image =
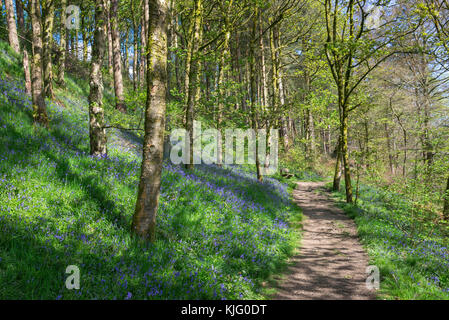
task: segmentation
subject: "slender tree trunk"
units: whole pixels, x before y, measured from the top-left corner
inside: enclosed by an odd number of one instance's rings
[[[32,94],[31,83],[30,66],[29,55],[26,42],[21,40],[22,45],[23,57],[23,66],[24,70],[25,82],[26,94],[31,95]],[[23,37],[27,36],[26,35],[25,23],[24,16],[24,10],[23,5],[21,0],[16,0],[16,5],[18,20],[19,34]]]
[[[160,190],[163,155],[164,132],[166,104],[167,64],[167,24],[168,26],[167,13],[168,9],[167,0],[150,0],[149,10],[151,17],[151,21],[149,27],[149,44],[147,59],[147,99],[145,117],[145,133],[143,149],[143,158],[141,170],[141,174],[135,211],[132,224],[132,231],[138,236],[144,239],[148,239],[153,242],[156,237],[156,219]]]
[[[200,87],[199,88],[200,82],[201,64],[198,49],[202,39],[202,0],[195,0],[195,11],[193,23],[194,23],[194,28],[191,40],[192,44],[190,57],[191,61],[191,65],[189,75],[189,81],[187,95],[186,118],[186,129],[190,138],[185,140],[189,145],[187,149],[189,152],[188,162],[185,167],[188,169],[193,169],[194,165],[193,160],[194,160],[193,147],[194,141],[193,130],[193,126],[195,110],[195,105],[199,99]]]
[[[346,195],[346,199],[347,203],[353,203],[353,193],[351,181],[351,175],[349,159],[348,138],[348,116],[347,111],[345,106],[343,111],[341,127],[342,145],[342,154],[344,170],[345,183]]]
[[[79,39],[78,30],[76,29],[74,30],[73,31],[74,37],[72,42],[73,48],[73,55],[75,59],[75,61],[79,60]]]
[[[124,52],[123,62],[124,70],[124,74],[126,78],[129,78],[129,32],[128,28],[127,28],[124,39],[123,38],[122,44],[123,42]]]
[[[138,69],[137,71],[138,65],[138,32],[139,34],[138,27],[138,22],[136,19],[135,4],[135,0],[132,0],[131,3],[132,12],[133,18],[132,16],[133,26],[133,90],[136,91],[137,89],[138,79],[137,81],[138,75]]]
[[[142,34],[141,39],[142,37],[141,50],[141,57],[140,74],[141,84],[140,82],[141,87],[143,87],[145,83],[145,78],[146,62],[147,64],[146,58],[147,44],[148,36],[149,22],[150,24],[149,17],[149,8],[148,1],[144,0],[143,3],[144,3],[142,21]]]
[[[221,49],[221,54],[219,66],[219,70],[217,82],[218,90],[219,91],[217,105],[217,129],[219,133],[217,141],[217,152],[218,154],[217,163],[220,167],[222,164],[222,123],[222,115],[224,108],[224,102],[226,98],[226,92],[224,82],[230,56],[229,45],[231,36],[229,15],[230,17],[230,10],[233,4],[233,0],[231,0],[228,5],[227,12],[226,11],[223,18],[224,30],[224,40],[223,45]]]
[[[108,46],[108,66],[109,74],[112,78],[114,74],[113,51],[112,28],[111,21],[111,1],[107,0],[107,11],[108,9],[107,18],[107,26]]]
[[[265,56],[265,50],[263,34],[263,27],[262,16],[263,15],[259,14],[259,47],[261,58],[261,65],[262,87],[263,87],[262,94],[263,94],[262,98],[263,106],[266,107],[268,106],[268,89],[267,78]]]
[[[111,0],[111,19],[112,33],[113,55],[114,87],[116,102],[116,109],[124,113],[126,112],[126,108],[124,94],[124,87],[123,82],[122,71],[120,43],[120,36],[118,26],[118,0]]]
[[[7,13],[8,33],[9,38],[9,42],[11,46],[16,53],[20,53],[20,47],[19,42],[15,17],[13,4],[12,0],[5,0],[5,5]]]
[[[44,43],[43,52],[44,76],[44,89],[46,97],[52,99],[54,98],[53,85],[52,59],[53,39],[54,12],[54,0],[43,0],[42,3],[42,10],[44,17],[44,22],[43,24],[44,28],[43,39]]]
[[[103,91],[103,82],[101,69],[103,62],[103,58],[105,54],[105,37],[106,39],[104,24],[105,26],[105,10],[103,1],[100,1],[95,7],[95,26],[94,41],[92,49],[92,57],[90,79],[89,110],[89,126],[90,148],[90,154],[99,157],[107,156],[107,141],[106,132],[104,126]]]
[[[336,159],[335,170],[333,182],[333,191],[339,191],[340,189],[341,173],[342,175],[341,164],[341,136],[339,136],[337,146],[336,153],[337,151]]]
[[[176,54],[174,55],[175,61],[175,68],[176,84],[178,92],[179,93],[180,93],[182,89],[181,70],[180,61],[178,53],[179,44],[178,37],[179,20],[178,15],[177,15],[174,22],[174,31],[173,38],[174,44],[173,44],[176,51]]]
[[[85,62],[87,62],[87,58],[88,38],[88,29],[86,25],[86,14],[82,14],[81,15],[81,33],[83,45],[83,52],[82,54],[84,63]],[[85,9],[82,4],[81,8],[81,12],[83,13],[85,10]]]
[[[58,76],[57,81],[60,86],[65,87],[65,69],[67,45],[67,35],[65,22],[66,16],[67,0],[61,0],[61,15],[60,38],[59,54],[58,69]]]
[[[263,178],[260,161],[259,154],[259,136],[258,132],[259,126],[256,107],[257,98],[256,93],[257,88],[256,77],[256,60],[256,45],[252,39],[249,45],[249,58],[248,67],[250,84],[251,110],[251,117],[252,127],[256,135],[256,172],[258,181],[262,182]],[[253,20],[252,25],[252,37],[256,40],[257,24],[258,16],[259,15],[255,14]],[[257,7],[255,11],[258,11]]]
[[[444,202],[443,213],[444,219],[447,221],[449,221],[449,176],[448,174],[447,181],[446,190],[446,194],[444,198]]]
[[[32,65],[32,94],[33,114],[34,122],[39,124],[48,128],[48,120],[44,96],[44,91],[42,79],[42,48],[41,25],[40,5],[38,0],[31,0],[31,8],[30,12],[32,27],[33,60]]]
[[[392,151],[391,140],[388,125],[386,122],[384,125],[387,142],[387,146],[389,162],[390,173],[394,176],[395,175],[395,171],[394,162]]]

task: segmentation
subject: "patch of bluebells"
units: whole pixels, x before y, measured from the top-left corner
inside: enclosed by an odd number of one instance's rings
[[[123,137],[114,140],[107,157],[100,159],[88,155],[87,105],[85,100],[60,96],[66,107],[47,101],[51,132],[34,132],[31,122],[31,103],[23,92],[23,84],[0,80],[0,92],[7,92],[0,97],[0,102],[10,107],[0,111],[0,125],[9,128],[1,133],[0,176],[0,242],[10,244],[7,248],[22,247],[28,259],[19,263],[28,265],[30,270],[37,270],[37,275],[23,274],[22,292],[35,292],[36,283],[47,283],[38,298],[70,299],[235,299],[260,297],[257,283],[269,273],[271,266],[286,259],[288,251],[293,248],[294,233],[287,221],[293,209],[284,185],[269,177],[261,184],[254,175],[236,167],[199,166],[194,172],[185,172],[182,167],[164,163],[158,219],[158,241],[154,244],[143,244],[130,237],[129,228],[135,202],[141,159],[139,152],[129,152],[129,146],[122,143]],[[65,288],[63,269],[70,264],[80,265],[83,287],[75,292],[68,292]],[[138,141],[132,141],[138,150],[141,146]],[[255,194],[265,194],[262,199]]]
[[[413,232],[414,228],[413,223],[416,223],[410,215],[410,204],[403,198],[369,186],[361,186],[360,195],[361,202],[356,213],[356,219],[362,219],[369,224],[369,233],[367,237],[367,244],[376,243],[376,251],[381,244],[382,252],[378,253],[383,259],[387,257],[399,266],[404,266],[412,270],[408,274],[410,280],[418,286],[424,281],[430,286],[434,287],[442,293],[448,293],[449,281],[449,259],[448,240],[444,235],[440,235],[434,232],[430,237],[426,234]]]

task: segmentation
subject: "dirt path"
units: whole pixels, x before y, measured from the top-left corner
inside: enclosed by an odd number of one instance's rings
[[[366,299],[375,299],[375,293],[367,289],[365,282],[367,276],[365,272],[368,265],[368,257],[358,240],[356,227],[353,221],[349,218],[326,196],[316,192],[319,188],[323,187],[325,183],[305,182],[299,182],[293,194],[295,202],[302,208],[305,218],[301,249],[299,255],[292,258],[292,265],[289,269],[286,276],[277,287],[278,292],[274,299],[288,300],[331,299],[359,300]]]

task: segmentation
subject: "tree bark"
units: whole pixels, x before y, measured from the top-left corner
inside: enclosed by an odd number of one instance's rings
[[[256,90],[257,86],[256,79],[256,69],[255,71],[256,63],[256,45],[253,40],[257,38],[257,24],[258,16],[259,15],[255,14],[253,19],[252,26],[252,40],[249,45],[249,50],[248,73],[250,85],[250,89],[251,117],[252,129],[254,130],[256,138],[256,153],[255,157],[256,167],[256,173],[258,181],[262,182],[263,178],[260,161],[259,154],[259,139],[258,130],[259,124],[258,120],[256,107],[257,95]],[[257,12],[259,10],[256,8]]]
[[[337,146],[336,153],[337,151],[336,159],[335,170],[333,182],[333,186],[332,190],[335,191],[339,191],[340,189],[341,173],[342,175],[341,168],[341,136],[339,136]]]
[[[110,0],[107,0],[107,11],[108,9],[107,18],[107,26],[108,46],[108,66],[109,74],[112,78],[114,74],[113,67],[113,54],[112,35],[111,14],[111,4]]]
[[[150,0],[149,10],[151,16],[148,40],[149,45],[147,57],[147,97],[145,117],[145,133],[143,149],[143,158],[141,170],[141,174],[135,211],[132,224],[132,232],[141,238],[154,242],[156,238],[156,219],[160,190],[163,155],[164,132],[166,104],[167,66],[167,24],[168,26],[167,13],[168,9],[167,0]]]
[[[351,173],[349,159],[348,136],[348,116],[347,111],[345,106],[343,109],[341,128],[342,143],[341,148],[344,170],[345,183],[346,195],[346,199],[347,203],[353,203],[353,193],[351,179]]]
[[[8,32],[9,42],[11,46],[16,53],[20,53],[20,47],[18,38],[16,22],[15,17],[13,4],[12,0],[5,0],[5,5],[7,13]]]
[[[61,19],[60,34],[60,38],[58,66],[58,75],[57,82],[59,86],[64,87],[65,85],[65,68],[67,48],[67,35],[65,22],[66,16],[67,0],[61,0]]]
[[[449,221],[449,174],[447,178],[446,193],[444,199],[443,215],[445,220],[448,221]]]
[[[122,73],[121,55],[120,44],[120,36],[118,28],[118,0],[111,0],[111,17],[113,56],[114,87],[116,102],[116,109],[123,113],[126,113],[126,108],[124,94],[124,89]]]
[[[44,45],[43,50],[44,77],[44,91],[47,98],[54,99],[53,84],[52,59],[53,37],[54,13],[54,0],[43,0],[42,3],[42,10],[44,17],[44,21],[43,25],[44,29],[43,36]]]
[[[42,49],[41,26],[40,4],[38,0],[31,0],[31,9],[32,37],[33,51],[32,74],[32,94],[33,114],[34,122],[48,128],[48,120],[45,103],[42,76]]]
[[[186,116],[186,129],[189,135],[189,139],[186,139],[186,143],[190,145],[185,147],[189,151],[188,160],[186,167],[188,169],[194,169],[194,156],[193,143],[194,145],[193,127],[195,107],[199,99],[200,89],[199,83],[200,85],[201,64],[198,49],[202,39],[202,0],[195,0],[195,9],[194,18],[192,22],[194,25],[191,41],[190,66],[187,95]]]
[[[101,69],[105,52],[105,9],[103,1],[101,1],[95,5],[95,28],[94,41],[92,49],[92,58],[90,78],[89,111],[89,126],[90,148],[90,154],[94,156],[101,157],[107,155],[107,139],[104,124],[103,93],[103,82]]]
[[[26,93],[31,96],[32,92],[31,86],[30,63],[28,50],[25,41],[22,41],[23,61],[24,74],[25,78],[25,83]],[[22,0],[16,0],[16,6],[18,19],[18,23],[19,33],[23,37],[27,36],[26,35],[25,23],[24,16],[24,10]]]
[[[149,6],[148,1],[144,0],[143,3],[144,5],[143,10],[142,23],[141,36],[142,40],[141,47],[141,51],[140,76],[140,84],[143,89],[145,82],[145,74],[147,59],[146,61],[147,49],[148,32],[150,20],[149,19]]]

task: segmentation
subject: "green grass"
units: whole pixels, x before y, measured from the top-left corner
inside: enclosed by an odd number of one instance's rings
[[[344,203],[344,193],[333,193],[334,197],[345,211],[357,224],[359,237],[367,251],[370,258],[370,264],[379,267],[381,278],[379,298],[384,299],[417,299],[449,299],[449,244],[447,228],[444,224],[439,225],[434,222],[435,217],[431,217],[426,213],[416,209],[406,200],[396,194],[373,187],[362,185],[357,206]]]
[[[282,268],[298,243],[299,233],[295,225],[302,218],[300,210],[290,202],[287,186],[269,178],[263,183],[257,182],[254,175],[237,168],[220,168],[202,165],[190,173],[169,164],[164,165],[158,221],[157,241],[153,244],[144,243],[130,235],[130,224],[134,208],[140,169],[139,145],[141,141],[139,134],[108,130],[108,158],[100,159],[89,157],[87,98],[88,88],[87,79],[77,79],[70,74],[66,75],[67,89],[56,88],[56,101],[46,101],[51,127],[47,130],[33,125],[29,98],[23,92],[23,82],[13,80],[21,78],[20,59],[9,51],[8,55],[1,55],[0,104],[0,284],[0,299],[264,299],[267,292],[261,284]],[[81,290],[69,290],[65,288],[66,268],[69,264],[79,266],[81,273]],[[110,104],[111,91],[106,91],[106,107],[108,122],[120,117]],[[138,115],[121,116],[121,123],[135,126]],[[9,48],[0,42],[0,50]],[[127,147],[131,144],[138,148]]]

